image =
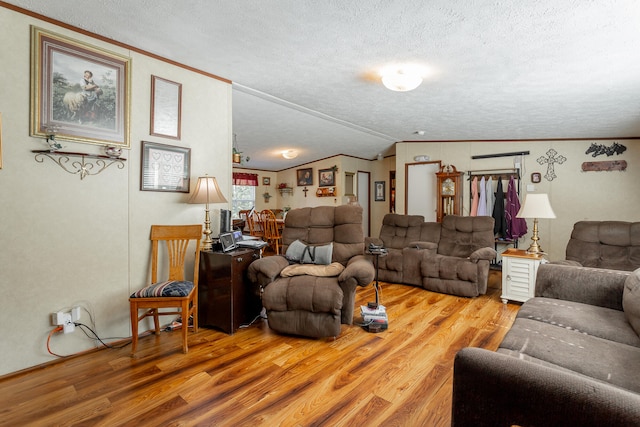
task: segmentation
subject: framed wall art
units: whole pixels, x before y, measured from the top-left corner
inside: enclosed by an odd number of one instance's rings
[[[131,73],[131,59],[126,57],[31,26],[31,113],[30,136],[45,137],[54,133],[56,139],[129,148]]]
[[[190,188],[190,148],[179,147],[151,142],[142,141],[141,172],[141,191],[148,191],[181,192],[188,193]]]
[[[319,170],[319,187],[334,186],[335,184],[335,170],[333,169],[323,169]]]
[[[311,168],[307,168],[303,169],[297,169],[297,185],[300,186],[309,186],[313,185],[313,169]]]
[[[539,172],[535,172],[531,174],[531,182],[534,183],[540,183],[541,181],[541,173]]]
[[[374,197],[374,201],[385,201],[385,181],[375,181],[374,184],[375,192]]]
[[[270,177],[264,177],[262,178],[263,184],[263,185],[267,186],[270,185]]]
[[[166,137],[180,140],[181,128],[181,96],[182,84],[151,75],[151,120],[150,135]]]

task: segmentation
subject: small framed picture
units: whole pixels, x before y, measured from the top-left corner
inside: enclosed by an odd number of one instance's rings
[[[320,170],[319,171],[319,186],[321,187],[325,187],[334,186],[335,184],[335,173],[334,169],[322,169]]]
[[[309,186],[313,185],[313,169],[311,168],[307,168],[303,169],[297,169],[297,185],[300,186]]]
[[[539,172],[535,172],[531,174],[531,182],[534,183],[540,183],[541,181],[541,173]]]
[[[182,85],[153,75],[151,77],[151,122],[150,134],[156,136],[160,136],[179,140],[181,135],[181,99]]]
[[[375,187],[374,201],[385,201],[385,181],[375,181],[374,185]]]
[[[270,185],[270,177],[263,177],[262,179],[263,185],[267,186]]]
[[[186,148],[142,141],[141,172],[141,185],[140,189],[143,191],[156,191],[189,193],[190,181],[190,148]]]

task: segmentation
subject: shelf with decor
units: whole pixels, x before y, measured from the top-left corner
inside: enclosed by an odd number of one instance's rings
[[[321,187],[316,190],[316,196],[319,197],[333,197],[337,196],[337,191],[335,187]]]
[[[118,157],[105,155],[99,155],[77,152],[71,152],[44,150],[31,150],[35,155],[35,160],[40,163],[44,163],[44,158],[48,158],[68,173],[73,174],[78,174],[81,180],[90,175],[97,175],[107,168],[113,165],[120,169],[124,168],[126,159]],[[81,160],[73,161],[71,160],[72,157],[79,157]]]
[[[291,187],[280,187],[277,189],[282,196],[287,195],[291,195],[293,192],[293,188]]]

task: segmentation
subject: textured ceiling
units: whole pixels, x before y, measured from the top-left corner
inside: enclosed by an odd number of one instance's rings
[[[59,0],[55,1],[13,0],[7,2],[234,81],[233,126],[240,149],[252,158],[246,166],[276,171],[340,153],[373,159],[379,153],[390,153],[396,140],[463,140],[640,137],[640,0],[397,0],[314,1],[310,0],[250,0],[222,1],[200,0]],[[412,92],[392,92],[382,87],[377,73],[385,64],[407,61],[427,68],[423,84]],[[276,151],[297,147],[302,153],[294,160],[283,160]],[[423,129],[423,137],[414,133]]]

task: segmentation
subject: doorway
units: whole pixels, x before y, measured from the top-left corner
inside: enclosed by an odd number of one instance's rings
[[[406,164],[406,169],[405,174],[406,178],[405,205],[405,213],[409,215],[423,215],[426,222],[435,222],[437,215],[437,200],[436,187],[437,183],[436,174],[440,169],[441,165],[440,161],[428,162],[412,163]]]

